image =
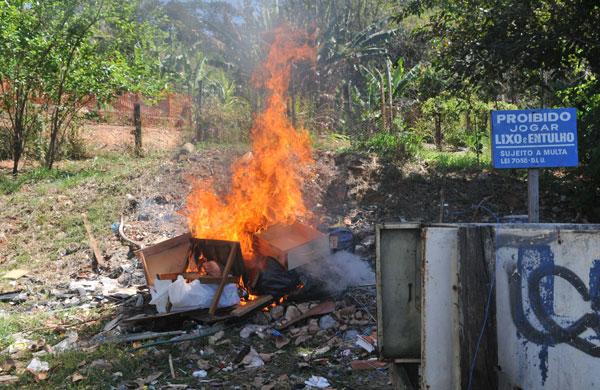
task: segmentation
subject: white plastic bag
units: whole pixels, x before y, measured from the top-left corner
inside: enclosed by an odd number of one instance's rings
[[[168,297],[172,307],[172,311],[179,311],[204,308],[209,308],[218,287],[216,284],[203,284],[196,280],[188,284],[181,275],[168,288]],[[224,288],[217,307],[224,307],[237,305],[240,301],[236,284],[227,284]]]
[[[214,292],[205,285],[202,285],[197,279],[188,284],[181,275],[169,287],[168,296],[172,306],[172,311],[190,310],[196,308],[206,308],[210,306]]]
[[[169,286],[173,283],[169,280],[161,280],[155,279],[154,286],[150,288],[151,298],[150,304],[156,305],[157,313],[167,313],[167,306],[169,299]]]

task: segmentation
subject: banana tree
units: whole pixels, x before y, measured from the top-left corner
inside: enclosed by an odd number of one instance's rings
[[[385,71],[381,70],[375,67],[360,66],[366,81],[367,101],[359,99],[363,106],[371,110],[373,102],[379,102],[382,130],[390,130],[394,119],[394,112],[395,110],[393,102],[395,98],[402,96],[412,81],[416,79],[419,73],[419,64],[406,71],[404,65],[404,61],[401,57],[393,66],[391,59],[385,58]]]

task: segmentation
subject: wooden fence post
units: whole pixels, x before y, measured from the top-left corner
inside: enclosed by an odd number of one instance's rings
[[[142,136],[141,113],[141,106],[139,102],[135,102],[134,105],[134,122],[135,130],[134,128],[135,146],[135,155],[139,157],[142,155]]]
[[[194,99],[193,106],[194,115],[195,137],[195,141],[198,142],[206,141],[206,134],[201,123],[202,117],[203,90],[203,80],[201,79],[198,84],[196,95],[192,98]]]

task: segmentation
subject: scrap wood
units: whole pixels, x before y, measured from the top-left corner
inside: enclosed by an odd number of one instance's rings
[[[310,317],[328,314],[335,310],[335,301],[326,301],[316,306],[300,316],[293,319],[281,325],[276,327],[279,330],[283,330],[291,325]]]
[[[91,227],[87,218],[87,215],[83,212],[82,217],[83,221],[88,237],[89,244],[94,256],[95,260],[94,268],[101,267],[107,267],[103,257],[101,252],[97,244],[95,237],[93,236]]]
[[[2,279],[7,279],[16,280],[28,274],[29,272],[28,270],[22,269],[13,269],[13,270],[6,272],[2,277]]]
[[[203,275],[197,272],[186,272],[182,273],[170,273],[158,274],[157,277],[160,280],[170,280],[174,281],[180,275],[188,281],[198,280],[202,283],[207,284],[216,284],[220,283],[223,278],[222,276],[217,277],[213,276]],[[239,277],[231,276],[226,276],[226,283],[236,283],[239,279]]]
[[[9,385],[17,383],[19,381],[19,377],[15,375],[0,375],[0,384]]]
[[[232,317],[238,318],[242,317],[249,313],[270,303],[273,301],[274,297],[270,295],[263,295],[265,296],[260,296],[256,299],[248,302],[244,305],[238,305],[231,313]]]
[[[172,379],[175,379],[176,377],[176,376],[173,364],[172,356],[173,355],[169,354],[168,359],[169,366]]]
[[[165,317],[169,317],[181,315],[188,316],[196,312],[202,311],[207,309],[193,309],[195,310],[185,311],[169,312],[165,313],[143,314],[145,313],[134,315],[134,316],[122,319],[122,323],[146,322],[145,321],[157,320]]]
[[[102,343],[115,343],[113,344],[125,343],[137,341],[160,338],[163,337],[177,336],[187,333],[184,331],[170,331],[166,332],[147,332],[131,334],[117,337],[107,338],[102,341]]]
[[[163,340],[154,342],[136,347],[131,350],[134,351],[145,348],[149,348],[155,346],[189,341],[198,339],[210,336],[224,329],[225,329],[222,323],[218,323],[209,328],[203,329],[196,333],[188,334],[183,334],[168,340]]]
[[[382,361],[376,360],[355,360],[350,363],[352,370],[367,370],[384,368],[388,366],[388,363]]]
[[[225,267],[222,274],[222,280],[221,280],[210,307],[209,312],[210,316],[213,317],[215,313],[229,274],[233,265],[236,252],[237,248],[238,250],[239,243],[232,243],[230,250]]]
[[[143,243],[138,241],[133,240],[126,236],[125,232],[124,231],[124,215],[122,214],[120,218],[120,222],[119,226],[118,231],[120,238],[132,247],[136,249],[142,249],[143,247]]]
[[[107,323],[105,325],[103,329],[104,332],[107,332],[115,328],[121,320],[123,318],[123,314],[119,314],[113,319]]]
[[[0,293],[0,301],[6,301],[11,300],[19,295],[23,290],[21,289],[17,290],[15,290],[7,292],[4,292]]]

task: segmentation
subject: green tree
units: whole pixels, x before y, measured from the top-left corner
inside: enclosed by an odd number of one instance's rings
[[[598,100],[600,93],[600,28],[600,4],[595,0],[524,1],[514,0],[417,0],[408,3],[399,19],[411,13],[426,15],[428,22],[423,30],[433,46],[432,61],[437,68],[448,72],[451,82],[449,87],[455,91],[466,88],[490,99],[511,102],[522,108],[531,106],[576,105],[580,114],[579,129],[581,167],[571,180],[579,179],[574,187],[578,192],[575,202],[583,213],[600,219],[600,208],[595,204],[600,192],[600,151],[598,131],[600,124]]]
[[[8,2],[0,8],[0,77],[3,81],[2,100],[9,113],[14,143],[14,173],[23,149],[23,143],[32,121],[34,98],[39,98],[38,105],[47,118],[48,136],[45,152],[44,163],[47,168],[52,168],[66,131],[81,109],[93,98],[100,102],[109,100],[115,93],[126,90],[150,95],[155,94],[163,87],[158,77],[160,64],[158,51],[161,35],[150,20],[143,20],[141,12],[142,0],[124,3],[114,0],[91,0],[83,2],[75,0],[32,2],[20,0]]]

